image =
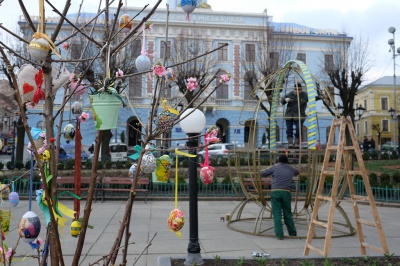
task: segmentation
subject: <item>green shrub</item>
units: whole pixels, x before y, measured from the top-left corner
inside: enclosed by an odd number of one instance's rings
[[[385,152],[386,153],[381,154],[381,159],[384,160],[388,160],[389,158],[389,154]]]
[[[111,169],[112,165],[112,162],[110,161],[106,161],[105,164],[105,168],[107,169]]]
[[[329,162],[335,162],[336,158],[336,156],[334,155],[330,155]]]
[[[181,166],[186,168],[189,167],[189,161],[190,160],[186,159],[181,162]]]
[[[14,168],[14,166],[11,161],[8,161],[6,164],[7,169],[9,170],[13,170]]]
[[[86,170],[87,169],[91,169],[92,167],[92,161],[88,160],[85,165]]]
[[[30,170],[31,162],[30,161],[26,161],[25,164],[25,168],[24,166],[25,170]]]
[[[383,187],[392,187],[391,183],[390,182],[390,178],[389,174],[385,173],[384,173],[380,176],[380,180],[379,187],[385,188]]]
[[[399,159],[398,158],[398,156],[397,151],[392,151],[391,156],[390,154],[390,159],[393,160]]]
[[[222,181],[220,182],[223,184],[228,184],[229,183],[230,184],[231,183],[231,179],[229,175],[226,175]]]
[[[228,166],[228,164],[227,159],[224,158],[220,160],[219,165],[222,166]]]
[[[0,162],[0,169],[1,171],[4,167],[4,163],[2,162]]]
[[[72,160],[68,160],[65,165],[65,169],[68,170],[72,170],[74,167],[75,162]]]
[[[368,177],[369,178],[369,182],[372,188],[373,187],[377,187],[378,185],[378,179],[377,174],[373,173],[370,173]]]
[[[305,176],[301,175],[300,178],[300,183],[306,183],[308,179],[307,176]]]
[[[99,161],[97,165],[97,169],[100,170],[104,168],[103,163]]]
[[[63,162],[58,162],[57,167],[58,170],[63,170],[64,169],[64,165]]]
[[[327,183],[328,183],[332,184],[333,182],[333,180],[334,176],[332,175],[326,175],[325,179]]]
[[[19,170],[20,170],[25,167],[24,166],[24,165],[22,161],[16,161],[15,164],[15,168]]]
[[[379,156],[378,153],[379,152],[374,151],[371,153],[371,157],[373,160],[377,160]]]
[[[122,162],[118,161],[116,163],[116,168],[118,169],[122,169],[124,165]]]
[[[234,159],[230,159],[229,162],[230,167],[231,166],[235,166],[235,160]]]
[[[301,156],[301,163],[307,163],[308,161],[307,156],[303,156],[305,155]]]
[[[364,152],[362,155],[363,160],[366,161],[370,159],[370,156],[368,152]]]
[[[363,180],[362,176],[360,175],[355,175],[354,178],[354,180]]]
[[[247,164],[245,159],[244,158],[240,158],[240,165],[242,165],[242,166]]]
[[[400,172],[397,172],[393,173],[392,179],[393,183],[397,183],[396,184],[400,183]]]

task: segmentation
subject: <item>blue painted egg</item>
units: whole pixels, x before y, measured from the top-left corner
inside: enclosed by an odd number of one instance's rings
[[[83,112],[81,103],[77,101],[73,103],[71,107],[71,111],[72,115],[76,116],[74,117],[79,117],[82,113]]]
[[[17,192],[12,192],[10,193],[8,198],[11,205],[11,206],[16,207],[18,205],[19,201],[19,196]]]
[[[137,57],[135,63],[136,63],[136,67],[139,72],[149,71],[151,67],[151,63],[149,57],[148,57],[145,55],[141,55]]]
[[[181,0],[181,7],[185,13],[189,14],[189,13],[193,12],[197,5],[197,0]]]
[[[71,124],[67,124],[64,128],[64,138],[67,140],[72,140],[74,138],[75,134],[75,129],[73,125]]]
[[[30,211],[27,211],[22,217],[19,223],[18,230],[19,236],[26,242],[30,243],[37,238],[40,232],[41,228],[41,223],[39,218],[34,212]]]

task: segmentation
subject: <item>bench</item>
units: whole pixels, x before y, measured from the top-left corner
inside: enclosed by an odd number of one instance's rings
[[[128,178],[124,177],[125,178],[117,177],[106,177],[102,178],[100,190],[102,191],[102,202],[104,202],[105,198],[105,192],[109,191],[110,192],[131,192],[132,181]],[[141,192],[145,193],[145,203],[147,203],[148,190],[149,180],[147,177],[142,177],[138,179],[137,183],[137,187],[135,188],[135,192]],[[97,194],[98,190],[96,190],[96,201],[97,199]]]
[[[60,191],[69,191],[74,192],[74,187],[75,177],[73,176],[67,176],[65,177],[57,177],[57,190]],[[81,192],[84,191],[88,191],[90,183],[91,177],[81,177]],[[97,181],[101,179],[97,176],[95,192],[97,195],[97,192],[100,188],[99,184]]]
[[[255,186],[255,181],[251,178],[244,178],[243,180],[243,184],[247,191],[248,192],[254,193],[258,193],[259,192]],[[267,193],[269,194],[271,190],[271,180],[268,178],[261,178],[261,180],[257,182],[259,182],[261,181],[262,190],[263,194]]]

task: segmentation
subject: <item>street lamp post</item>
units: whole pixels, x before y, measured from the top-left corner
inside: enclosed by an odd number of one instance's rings
[[[393,39],[389,39],[388,42],[390,48],[389,52],[393,52],[393,72],[394,70],[393,78],[393,82],[394,102],[394,109],[392,109],[394,114],[394,119],[392,115],[392,117],[394,122],[394,133],[393,142],[395,150],[396,150],[397,138],[397,118],[396,111],[397,113],[396,106],[397,102],[396,91],[396,73],[395,75],[396,65],[395,61],[396,57],[400,54],[400,48],[397,48],[397,53],[396,55],[395,44],[395,34],[396,28],[391,26],[388,30],[388,32],[393,34]],[[397,153],[400,154],[400,150],[397,150]]]
[[[13,139],[12,146],[11,161],[11,165],[14,170],[15,167],[15,146],[16,130],[17,123],[16,121],[17,117],[15,116],[12,121],[13,121]]]
[[[197,169],[197,161],[195,157],[193,158],[189,158],[189,218],[190,216],[189,231],[190,237],[188,247],[188,253],[186,258],[185,265],[203,265],[203,261],[200,253],[200,249],[198,233],[198,198]],[[189,153],[196,155],[197,153],[198,141],[198,137],[204,128],[206,120],[203,112],[197,109],[189,108],[180,116],[183,118],[180,122],[180,126],[187,135],[188,137],[187,145],[189,149]]]

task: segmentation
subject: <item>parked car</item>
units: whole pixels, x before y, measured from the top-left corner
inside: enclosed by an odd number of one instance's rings
[[[230,143],[215,143],[217,144],[212,144],[208,146],[208,151],[209,157],[221,157],[226,158],[228,154],[229,151],[233,151],[235,149],[235,145]],[[204,150],[198,152],[198,160],[201,162],[205,161],[204,160],[205,153],[205,149],[202,149]]]
[[[60,149],[59,158],[61,160],[75,160],[75,146],[71,144],[67,144],[63,145],[60,145]],[[86,163],[89,157],[89,156],[82,148],[81,153],[81,163]]]
[[[394,142],[389,141],[387,142],[386,143],[382,145],[381,150],[384,151],[391,151],[395,150],[395,147],[393,143]],[[398,144],[396,145],[397,149],[396,150],[398,150],[398,146],[399,148]]]

